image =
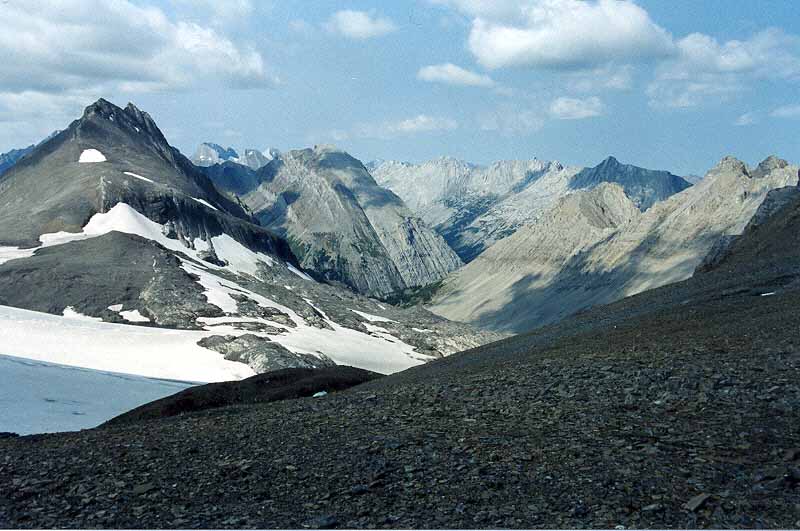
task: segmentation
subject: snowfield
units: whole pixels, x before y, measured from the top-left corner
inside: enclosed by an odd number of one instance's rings
[[[27,359],[104,371],[159,378],[199,382],[213,382],[243,379],[256,373],[246,364],[225,360],[221,354],[198,346],[197,342],[211,333],[204,331],[177,330],[100,322],[79,318],[66,317],[8,307],[0,305],[0,335],[3,339],[3,350],[6,354]]]
[[[0,432],[13,432],[21,435],[80,430],[94,427],[116,416],[146,403],[174,394],[195,384],[186,382],[153,379],[136,376],[104,372],[0,355]]]

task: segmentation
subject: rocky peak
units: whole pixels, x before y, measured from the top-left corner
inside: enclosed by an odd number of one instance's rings
[[[732,156],[725,156],[709,173],[732,172],[750,177],[750,174],[745,163],[738,159]]]
[[[102,124],[101,128],[106,130],[112,123],[119,130],[123,131],[130,136],[137,139],[145,139],[157,147],[165,154],[170,151],[169,145],[163,134],[149,114],[139,109],[132,103],[128,103],[124,110],[103,98],[101,98],[94,103],[85,108],[82,118],[78,122],[79,127],[88,122],[92,122],[96,124]]]

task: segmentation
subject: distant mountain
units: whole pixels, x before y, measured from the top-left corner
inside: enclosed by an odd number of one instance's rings
[[[243,202],[262,224],[287,238],[303,267],[319,278],[340,282],[362,293],[377,296],[386,296],[411,287],[423,286],[437,281],[460,266],[461,262],[441,237],[428,227],[408,209],[398,196],[377,184],[361,162],[346,153],[329,146],[317,146],[312,149],[298,150],[280,154],[268,164],[256,172],[227,163],[204,170],[220,188],[241,197]]]
[[[590,189],[602,183],[617,183],[621,185],[625,193],[640,210],[645,211],[656,203],[665,199],[689,187],[691,183],[680,177],[665,171],[650,170],[627,164],[621,164],[615,157],[609,157],[595,167],[581,170],[570,181],[570,188],[574,190]]]
[[[539,219],[496,244],[448,279],[436,294],[430,307],[434,312],[452,319],[500,330],[519,332],[556,321],[586,307],[608,303],[639,292],[688,278],[720,240],[742,232],[771,189],[798,184],[798,168],[772,156],[751,172],[741,161],[726,157],[698,183],[641,212],[619,184],[602,183],[592,188],[576,191],[558,201],[554,207]],[[725,255],[723,248],[715,254]]]
[[[170,145],[149,115],[130,104],[123,109],[99,99],[62,133],[35,148],[0,178],[0,292],[0,335],[7,355],[112,372],[189,381],[230,380],[285,367],[323,367],[341,363],[388,374],[499,337],[446,321],[421,308],[399,309],[308,277],[284,237],[260,225],[237,198],[220,193],[210,178]]]
[[[389,188],[402,197],[424,220],[441,234],[465,262],[469,262],[496,242],[512,234],[521,227],[535,221],[554,204],[556,200],[576,190],[592,188],[603,182],[618,182],[637,207],[643,210],[689,186],[688,182],[667,172],[655,171],[622,164],[611,157],[594,168],[565,167],[556,161],[548,162],[536,159],[524,161],[499,161],[485,167],[450,158],[439,158],[418,165],[391,161],[380,161],[370,164],[370,170],[380,184]]]
[[[231,147],[226,148],[214,143],[202,143],[191,157],[191,161],[198,166],[208,166],[226,161],[238,161],[239,157],[238,153]]]
[[[208,167],[218,164],[222,164],[226,162],[234,162],[248,167],[251,169],[256,170],[264,166],[281,153],[276,148],[269,148],[263,152],[255,149],[245,149],[244,154],[240,156],[238,152],[230,147],[226,148],[214,143],[202,143],[191,157],[192,162],[197,166],[202,167]]]
[[[369,164],[370,170],[380,184],[394,191],[421,217],[440,234],[465,262],[469,262],[495,242],[511,234],[521,226],[534,220],[559,197],[568,192],[569,178],[577,172],[578,168],[565,168],[557,162],[547,162],[536,159],[525,161],[498,161],[485,168],[452,158],[443,157],[420,164],[386,161]]]
[[[6,153],[0,154],[0,176],[10,168],[17,163],[18,160],[32,151],[36,145],[32,145],[25,148],[19,149],[13,149]]]
[[[38,144],[34,145],[31,145],[25,148],[17,149],[13,149],[6,153],[0,154],[0,176],[4,173],[19,161],[23,157],[32,151]],[[42,140],[40,144],[45,142],[57,135],[61,131],[55,131]]]

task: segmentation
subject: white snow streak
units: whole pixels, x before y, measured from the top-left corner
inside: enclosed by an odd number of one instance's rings
[[[132,172],[123,172],[124,174],[135,178],[143,181],[155,184],[153,180],[150,179],[137,174]]]
[[[290,272],[294,273],[296,275],[305,280],[312,281],[314,280],[310,277],[310,276],[303,272],[298,269],[291,264],[287,262],[286,263],[286,264]]]
[[[215,207],[203,199],[192,197],[192,199],[201,204],[210,208],[214,210],[219,211],[219,209]]]

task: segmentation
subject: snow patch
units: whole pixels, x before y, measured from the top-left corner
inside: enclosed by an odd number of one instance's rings
[[[165,237],[163,230],[164,226],[149,219],[125,203],[119,203],[105,213],[96,213],[79,233],[60,232],[40,235],[42,247],[54,246],[101,236],[114,231],[137,235],[156,242],[169,250],[182,253],[202,262],[198,251],[209,250],[208,244],[198,239],[194,241],[196,249],[190,249],[177,240]],[[218,256],[217,257],[229,263],[227,268],[234,272],[255,276],[260,262],[271,266],[273,262],[272,258],[265,254],[252,251],[226,234],[210,238]],[[219,269],[224,268],[206,263],[208,267]],[[35,248],[28,254],[23,254],[19,257],[31,256]]]
[[[132,172],[123,172],[124,174],[135,178],[146,182],[155,184],[153,180],[150,179],[137,174]]]
[[[351,309],[349,310],[372,322],[397,322],[393,320],[388,318],[387,318],[367,313],[356,310]]]
[[[3,264],[9,261],[17,259],[26,258],[33,256],[37,248],[27,249],[21,249],[17,247],[0,247],[0,264]]]
[[[107,160],[103,154],[99,151],[95,149],[85,149],[81,154],[79,158],[79,163],[95,163],[104,162]]]
[[[775,295],[775,292],[767,292],[769,293],[765,293],[761,294],[761,298],[762,297],[772,296]]]
[[[116,305],[112,305],[108,306],[108,309],[111,311],[116,313],[121,311],[123,309],[124,305],[122,304],[114,304]]]
[[[228,267],[235,272],[247,274],[251,276],[256,277],[259,265],[262,263],[272,267],[274,263],[271,257],[263,253],[258,253],[249,249],[228,235],[224,234],[211,238],[212,244],[218,258],[228,263]]]
[[[151,319],[141,314],[137,308],[133,310],[125,311],[120,311],[118,312],[121,317],[126,320],[133,323],[143,323],[145,322],[150,323]]]
[[[63,309],[62,315],[67,318],[72,319],[84,320],[87,321],[102,322],[101,318],[92,317],[78,312],[71,305]]]

